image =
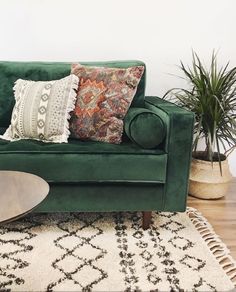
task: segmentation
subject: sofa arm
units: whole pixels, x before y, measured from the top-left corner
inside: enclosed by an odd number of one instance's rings
[[[145,108],[151,110],[161,116],[162,120],[166,123],[167,131],[165,145],[165,150],[168,155],[168,161],[166,179],[164,203],[164,211],[185,211],[186,205],[186,199],[188,192],[188,184],[192,150],[193,131],[194,121],[194,114],[174,104],[154,96],[145,97]]]

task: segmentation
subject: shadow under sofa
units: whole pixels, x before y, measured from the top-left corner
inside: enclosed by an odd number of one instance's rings
[[[12,142],[0,139],[0,170],[8,170],[23,171],[38,175],[47,181],[50,186],[49,196],[34,210],[38,212],[111,211],[143,211],[143,226],[145,230],[149,225],[151,217],[151,211],[185,211],[189,172],[191,157],[192,142],[194,115],[187,111],[171,103],[154,96],[145,97],[145,72],[141,80],[130,108],[145,108],[159,116],[165,125],[166,133],[164,141],[154,149],[144,149],[134,143],[126,137],[120,145],[89,141],[85,142],[70,138],[68,144],[59,144],[47,143],[31,140],[23,140]],[[0,79],[1,83],[0,92],[0,104],[4,104],[4,108],[0,108],[0,134],[3,134],[10,123],[12,109],[14,105],[14,98],[12,90],[13,84],[18,78],[36,80],[43,80],[58,79],[70,74],[70,63],[14,62],[0,62]],[[91,65],[126,68],[132,66],[141,65],[145,66],[143,62],[137,61],[119,61],[115,62],[103,62],[85,63]]]

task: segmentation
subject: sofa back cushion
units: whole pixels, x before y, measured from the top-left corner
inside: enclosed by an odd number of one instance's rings
[[[14,82],[18,79],[23,79],[36,81],[40,80],[45,81],[60,79],[64,77],[69,75],[71,70],[71,63],[51,62],[8,62],[2,61],[0,64],[0,127],[8,127],[10,123],[12,110],[15,102],[13,90]],[[109,67],[126,68],[133,66],[145,66],[144,62],[138,61],[112,61],[110,62],[80,62],[84,65]],[[140,107],[144,106],[145,84],[145,72],[144,72],[131,106]]]

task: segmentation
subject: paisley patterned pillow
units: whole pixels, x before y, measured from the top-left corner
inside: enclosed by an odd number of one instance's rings
[[[126,69],[120,68],[95,67],[85,66],[79,64],[73,64],[72,67],[71,73],[79,77],[80,81],[77,97],[76,105],[71,117],[70,126],[72,137],[78,138],[82,140],[90,140],[106,142],[118,144],[121,143],[121,139],[123,132],[123,120],[129,108],[137,89],[138,84],[144,71],[144,67],[142,66],[131,67]]]
[[[49,81],[32,81],[19,79],[15,82],[14,93],[16,102],[12,113],[11,124],[2,137],[4,139],[12,141],[22,139],[33,139],[45,142],[50,142],[59,143],[66,142],[70,133],[68,120],[70,117],[70,113],[74,108],[76,97],[76,91],[78,87],[79,81],[78,77],[74,75],[69,76],[59,80]]]

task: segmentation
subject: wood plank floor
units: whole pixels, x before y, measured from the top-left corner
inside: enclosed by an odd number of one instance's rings
[[[227,245],[231,252],[232,257],[236,260],[236,177],[232,182],[228,193],[225,198],[223,198],[216,200],[202,200],[189,196],[188,199],[188,206],[193,207],[199,210],[210,223],[213,227],[215,231],[220,237],[225,244]]]

